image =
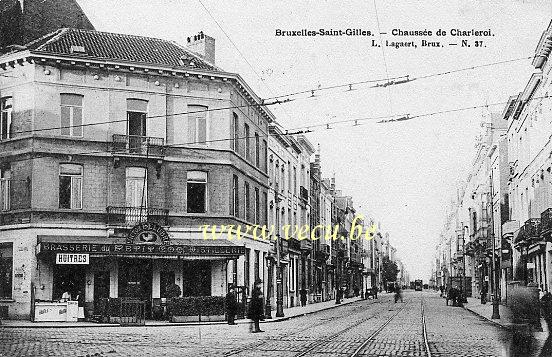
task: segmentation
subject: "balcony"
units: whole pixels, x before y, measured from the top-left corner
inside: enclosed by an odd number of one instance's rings
[[[551,231],[552,231],[552,208],[548,208],[548,209],[542,212],[541,215],[541,232],[543,233],[547,233]]]
[[[520,229],[517,237],[515,240],[515,244],[521,244],[525,243],[529,244],[540,239],[541,227],[541,218],[531,218],[526,221]]]
[[[128,207],[117,207],[109,206],[107,209],[107,224],[113,226],[126,226],[131,227],[143,222],[152,222],[157,223],[162,226],[168,226],[168,209],[152,208]]]
[[[308,190],[303,186],[300,186],[300,198],[306,202],[308,202],[309,196]]]
[[[164,138],[129,135],[114,134],[113,136],[111,149],[112,153],[156,157],[163,157],[165,154]]]

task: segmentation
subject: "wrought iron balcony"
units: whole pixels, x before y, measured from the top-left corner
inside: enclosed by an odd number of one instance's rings
[[[137,207],[117,207],[109,206],[107,209],[107,225],[129,226],[133,226],[143,222],[152,222],[157,223],[163,226],[168,226],[168,209]]]
[[[115,153],[120,153],[138,155],[164,156],[165,152],[164,142],[164,138],[129,135],[113,134],[112,149],[111,151]]]
[[[300,198],[307,202],[308,202],[309,196],[308,190],[304,186],[300,186]]]
[[[552,208],[547,209],[541,213],[541,232],[544,233],[551,231],[552,231]]]
[[[520,229],[517,237],[515,241],[516,244],[525,242],[530,243],[534,241],[539,239],[541,231],[541,218],[531,218],[526,221]]]

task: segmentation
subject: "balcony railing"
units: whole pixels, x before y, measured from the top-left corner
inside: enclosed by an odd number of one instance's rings
[[[309,197],[309,195],[308,191],[304,186],[300,186],[300,198],[304,200],[304,201],[308,201]]]
[[[540,239],[539,238],[541,230],[541,218],[531,218],[526,221],[520,229],[516,242],[517,243],[521,241],[525,241],[529,242]]]
[[[541,231],[544,233],[549,231],[552,230],[552,208],[547,209],[541,213]]]
[[[168,209],[131,207],[117,207],[109,206],[107,209],[107,224],[112,225],[133,226],[143,222],[152,222],[157,223],[163,226],[168,226]]]
[[[112,151],[120,153],[140,155],[163,156],[165,151],[163,138],[129,135],[113,134]]]

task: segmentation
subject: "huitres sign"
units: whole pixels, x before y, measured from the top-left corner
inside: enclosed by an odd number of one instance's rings
[[[38,248],[40,254],[75,253],[87,253],[91,255],[146,255],[159,256],[168,255],[191,256],[209,256],[232,257],[245,254],[245,247],[231,244],[214,246],[198,245],[185,245],[143,244],[123,244],[79,243],[58,243],[40,242]]]

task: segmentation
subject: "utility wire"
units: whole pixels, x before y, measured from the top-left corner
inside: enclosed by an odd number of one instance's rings
[[[355,126],[359,126],[358,122],[380,120],[376,124],[395,122],[450,113],[465,111],[483,108],[489,106],[507,105],[508,101],[472,106],[464,107],[418,114],[411,116],[408,113],[397,119],[395,115],[391,116],[371,117],[341,120],[299,127],[288,130],[284,133],[280,134],[267,134],[266,137],[274,136],[272,137],[306,134],[314,132],[313,128],[322,128],[326,130],[336,129],[332,125],[336,124],[351,123]],[[254,138],[256,136],[243,136],[235,138],[234,137],[190,142],[165,145],[166,148],[185,148],[190,145],[237,140],[241,140]],[[29,160],[37,158],[61,155],[76,156],[99,154],[105,153],[108,154],[115,152],[111,150],[104,150],[100,151],[93,151],[74,153],[45,153],[43,156],[10,160],[10,162]],[[540,100],[552,98],[552,94],[537,97],[533,97],[521,102],[522,107],[533,100]],[[195,147],[192,149],[201,149]],[[124,153],[119,151],[118,154]]]
[[[223,33],[229,41],[237,51],[260,81],[263,83],[272,95],[276,95],[275,94],[268,84],[264,82],[262,78],[242,52],[224,29],[221,24],[220,24],[209,10],[204,4],[202,0],[198,0],[198,1],[207,13]],[[288,113],[282,108],[285,114],[291,119]]]
[[[412,78],[408,75],[403,76],[391,77],[388,80],[384,78],[354,82],[329,86],[289,93],[278,96],[265,98],[260,104],[242,105],[210,109],[176,113],[151,116],[146,116],[147,119],[159,118],[205,112],[217,111],[231,109],[236,109],[246,107],[268,106],[287,103],[300,98],[290,98],[301,94],[312,93],[333,89],[348,88],[347,92],[351,91],[353,86],[365,84],[378,83],[370,88],[385,87],[391,85],[403,84],[418,79],[423,79],[451,74],[475,69],[485,67],[514,62],[534,58],[535,56],[525,57],[495,62],[452,70],[448,71],[440,72]],[[80,127],[94,126],[127,121],[126,118],[76,125],[51,127],[38,129],[15,131],[11,134],[21,134]],[[315,127],[318,125],[312,125],[309,127]],[[377,82],[384,82],[383,84]]]

